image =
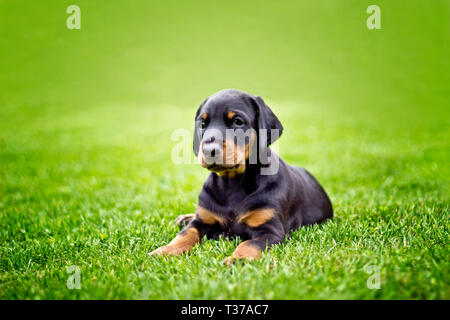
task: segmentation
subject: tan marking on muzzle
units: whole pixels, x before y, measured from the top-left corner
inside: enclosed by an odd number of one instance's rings
[[[250,150],[253,146],[256,140],[256,136],[252,131],[250,138],[250,143],[242,146],[236,145],[233,140],[224,141],[222,145],[222,160],[223,170],[217,171],[212,171],[221,176],[226,176],[231,178],[246,171],[246,161],[249,157],[250,153]],[[208,165],[205,161],[201,142],[197,158],[202,167],[207,167]],[[228,165],[229,169],[226,168]]]
[[[234,143],[234,141],[224,141],[222,148],[223,148],[223,161],[225,165],[234,166],[238,165],[239,164],[245,164],[246,158],[246,153],[247,145],[243,146],[239,146]]]

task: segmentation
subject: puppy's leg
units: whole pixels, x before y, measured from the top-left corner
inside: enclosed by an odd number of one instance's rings
[[[210,231],[217,227],[221,218],[213,213],[199,206],[196,211],[196,215],[192,215],[192,217],[187,217],[190,221],[186,228],[179,233],[168,245],[161,247],[151,252],[150,255],[179,255],[190,250],[198,243],[199,243],[203,235],[207,235],[212,232]]]
[[[245,261],[250,261],[261,258],[261,254],[266,248],[271,246],[282,242],[284,237],[276,234],[266,234],[263,236],[259,237],[242,242],[235,250],[230,257],[226,258],[224,262],[229,266],[236,261],[240,260]]]
[[[266,237],[257,238],[245,241],[240,244],[235,250],[231,256],[225,259],[225,264],[230,265],[235,262],[239,260],[248,261],[252,261],[261,258],[261,255],[265,248],[275,244],[279,243],[283,240],[273,236],[264,236]]]
[[[186,214],[178,216],[175,220],[175,222],[179,227],[181,229],[182,229],[186,226],[194,219],[195,215],[196,214]]]
[[[197,228],[189,226],[179,233],[168,245],[160,247],[149,254],[152,255],[179,255],[183,253],[191,250],[196,244],[200,242],[201,238],[201,235]]]
[[[260,258],[263,251],[267,248],[275,244],[281,243],[284,239],[285,236],[283,227],[278,219],[274,219],[256,227],[251,229],[252,239],[242,242],[235,250],[231,256],[225,259],[225,264],[229,265],[238,260],[252,261]]]

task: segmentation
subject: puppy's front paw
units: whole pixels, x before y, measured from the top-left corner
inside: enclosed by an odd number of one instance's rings
[[[228,266],[229,267],[233,264],[234,264],[236,260],[231,257],[227,257],[224,261],[224,264]]]
[[[163,255],[179,255],[192,249],[196,244],[200,242],[200,234],[196,228],[188,228],[179,233],[168,245],[160,247],[148,254],[151,256],[156,255],[160,256]]]
[[[247,240],[240,244],[236,249],[231,256],[225,259],[224,263],[229,266],[237,261],[252,261],[261,257],[261,250],[250,242],[250,240]]]
[[[177,248],[173,246],[167,245],[169,246],[164,246],[160,247],[153,251],[149,253],[150,256],[154,256],[153,255],[157,256],[174,255],[178,255],[183,253],[184,251],[183,252],[182,248]]]
[[[254,258],[248,257],[238,257],[238,258],[230,256],[231,257],[228,257],[224,260],[224,264],[228,266],[229,267],[232,265],[237,263],[238,262],[244,263],[249,262],[250,262],[255,259]]]

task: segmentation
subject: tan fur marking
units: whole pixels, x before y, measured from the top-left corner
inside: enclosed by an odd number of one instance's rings
[[[238,146],[232,141],[225,141],[222,146],[223,150],[223,160],[224,164],[232,166],[239,164],[245,163],[245,148],[242,146]]]
[[[202,117],[203,120],[206,120],[208,116],[207,113],[203,113],[201,117]]]
[[[251,227],[257,227],[265,223],[274,217],[274,209],[271,209],[268,208],[264,209],[258,209],[250,211],[247,212],[238,219],[238,223],[244,223],[250,226]]]
[[[250,261],[261,258],[261,250],[257,247],[253,245],[248,240],[243,242],[235,249],[235,250],[232,255],[225,260],[226,265],[231,265],[234,261],[239,260],[245,260]]]
[[[237,114],[235,112],[231,111],[230,112],[229,111],[227,115],[228,119],[232,120],[231,119]]]
[[[199,231],[195,228],[189,228],[183,233],[178,235],[167,245],[159,248],[150,253],[150,255],[179,255],[183,253],[191,250],[200,240],[200,235]]]
[[[218,215],[198,205],[197,210],[197,215],[198,217],[203,223],[211,225],[217,223],[221,224],[225,224],[226,220]]]
[[[245,172],[245,164],[246,163],[242,164],[237,167],[231,169],[219,171],[215,172],[215,173],[221,177],[233,178],[238,174],[243,174],[241,173]]]

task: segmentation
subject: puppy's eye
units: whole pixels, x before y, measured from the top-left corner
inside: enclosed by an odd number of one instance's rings
[[[239,118],[234,118],[232,122],[232,124],[236,126],[240,126],[244,125],[244,122]]]
[[[206,121],[205,120],[201,120],[200,127],[201,129],[205,129],[206,127]]]

